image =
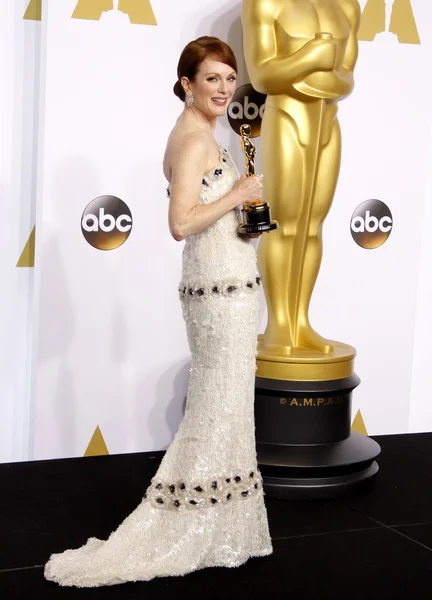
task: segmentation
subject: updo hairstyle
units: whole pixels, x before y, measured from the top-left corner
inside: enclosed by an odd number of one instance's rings
[[[237,64],[235,56],[231,48],[224,42],[218,38],[209,36],[203,36],[189,43],[184,49],[180,57],[177,70],[178,79],[174,86],[174,94],[184,102],[186,95],[181,82],[182,77],[186,77],[192,82],[198,71],[200,64],[207,58],[212,58],[230,66],[237,73]]]

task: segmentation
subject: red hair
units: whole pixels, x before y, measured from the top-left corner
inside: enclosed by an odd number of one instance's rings
[[[185,101],[185,92],[181,82],[181,77],[186,77],[192,81],[198,72],[200,64],[207,58],[212,58],[230,66],[237,73],[237,64],[235,56],[231,48],[224,42],[218,38],[209,36],[203,36],[189,43],[184,49],[180,57],[177,70],[178,79],[174,86],[174,94],[179,97],[182,101]]]

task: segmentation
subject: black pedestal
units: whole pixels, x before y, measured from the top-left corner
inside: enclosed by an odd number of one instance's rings
[[[356,374],[346,378],[332,381],[302,382],[276,380],[257,377],[256,384],[255,417],[258,461],[263,479],[265,492],[270,497],[293,499],[333,498],[371,486],[379,469],[375,459],[380,453],[379,444],[367,437],[351,431],[351,401],[352,391],[361,382]]]

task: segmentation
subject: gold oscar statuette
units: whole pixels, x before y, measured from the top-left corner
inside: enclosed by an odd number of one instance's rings
[[[257,199],[256,201],[243,205],[242,211],[243,223],[239,225],[238,230],[240,234],[256,233],[267,232],[275,229],[279,226],[277,222],[271,220],[270,208],[268,204]],[[255,164],[256,148],[250,138],[251,128],[250,124],[242,124],[240,128],[241,138],[241,146],[246,158],[246,172],[247,176],[255,176]]]
[[[355,348],[348,344],[324,337],[313,328],[309,319],[309,309],[323,254],[323,225],[333,202],[341,163],[341,131],[337,116],[339,102],[350,95],[354,87],[354,70],[358,55],[358,33],[362,16],[358,0],[242,0],[242,15],[244,55],[250,80],[255,90],[267,96],[261,127],[263,194],[272,207],[272,213],[280,227],[270,236],[262,236],[258,248],[258,265],[266,299],[268,319],[264,333],[258,337],[257,374],[255,390],[255,417],[258,460],[268,494],[284,498],[303,498],[334,497],[373,481],[379,469],[375,459],[381,450],[376,442],[351,430],[351,395],[361,381],[354,371]],[[328,299],[342,308],[343,292]],[[341,263],[340,283],[343,291],[345,264]]]
[[[280,225],[276,232],[261,239],[258,250],[258,263],[268,308],[268,323],[263,335],[259,337],[257,367],[259,376],[284,380],[333,380],[353,375],[356,350],[351,345],[325,338],[315,331],[309,321],[309,306],[322,259],[322,226],[332,204],[341,162],[341,132],[337,117],[338,103],[351,94],[354,84],[353,73],[358,53],[357,35],[361,13],[357,0],[254,0],[243,0],[243,24],[244,54],[251,82],[256,90],[267,95],[261,130],[263,186],[264,197],[271,204],[273,216]],[[324,31],[320,30],[320,23],[325,23]]]

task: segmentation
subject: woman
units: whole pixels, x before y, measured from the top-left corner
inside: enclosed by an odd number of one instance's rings
[[[52,556],[45,569],[45,577],[67,586],[91,587],[184,574],[210,566],[238,567],[250,557],[269,555],[272,551],[261,482],[257,468],[254,432],[254,390],[259,278],[257,274],[255,251],[251,241],[238,235],[237,207],[261,197],[262,187],[259,177],[240,177],[228,152],[216,144],[214,134],[217,117],[225,114],[236,87],[236,61],[231,49],[217,38],[203,37],[187,45],[180,59],[174,92],[186,105],[169,138],[164,159],[164,171],[169,183],[169,226],[175,240],[186,240],[180,294],[192,357],[192,363],[185,415],[177,433],[140,505],[105,542],[92,538],[81,548]]]

